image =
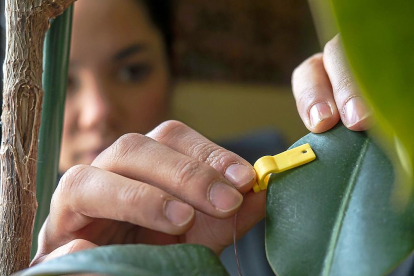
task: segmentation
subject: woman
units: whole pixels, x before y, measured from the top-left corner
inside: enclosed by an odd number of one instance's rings
[[[52,199],[50,214],[40,233],[38,251],[33,264],[65,254],[102,245],[130,243],[164,244],[181,243],[196,243],[208,246],[218,254],[232,242],[233,215],[238,212],[238,238],[243,235],[263,218],[265,193],[249,193],[255,181],[255,173],[251,165],[241,157],[218,146],[184,124],[174,121],[161,122],[167,117],[172,85],[168,13],[161,14],[166,1],[144,0],[89,0],[77,2],[75,9],[69,79],[60,165],[60,169],[64,174]],[[346,85],[351,80],[344,70],[340,71],[342,61],[328,57],[338,55],[332,48],[322,63],[322,55],[317,55],[299,67],[294,74],[293,83],[299,111],[305,123],[311,131],[322,132],[336,124],[340,116],[351,129],[360,130],[366,128],[366,110],[352,85],[341,86],[340,76],[345,75]],[[345,103],[352,104],[352,108],[342,107]]]

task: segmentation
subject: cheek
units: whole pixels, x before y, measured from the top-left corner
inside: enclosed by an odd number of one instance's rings
[[[72,136],[76,133],[76,109],[73,100],[67,98],[65,104],[64,120],[63,125],[63,135],[62,139],[68,138]]]
[[[61,173],[65,171],[70,167],[73,166],[75,161],[73,155],[74,150],[76,147],[76,143],[74,138],[76,131],[76,116],[73,105],[70,100],[66,99],[63,126],[62,138],[62,142],[60,156],[59,170]]]

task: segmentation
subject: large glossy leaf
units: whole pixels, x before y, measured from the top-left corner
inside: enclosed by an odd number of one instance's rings
[[[76,253],[43,263],[21,272],[14,276],[56,275],[60,275],[84,273],[99,273],[104,275],[125,276],[174,276],[191,275],[215,276],[228,275],[225,269],[220,262],[219,258],[209,249],[203,246],[195,245],[178,245],[160,246],[138,245],[125,245],[121,246],[109,246],[101,247]]]
[[[316,160],[306,165],[271,177],[267,196],[266,225],[266,247],[268,259],[275,272],[280,276],[311,276],[316,275],[355,276],[386,275],[414,250],[414,206],[411,201],[408,209],[403,210],[396,208],[391,199],[393,192],[394,175],[391,162],[379,147],[364,133],[352,132],[341,125],[326,133],[307,135],[291,147],[309,143],[317,156]]]
[[[345,49],[352,68],[362,90],[373,106],[379,121],[389,135],[397,137],[399,148],[400,158],[409,178],[407,182],[413,182],[414,168],[414,130],[412,123],[414,116],[414,84],[413,80],[414,70],[414,1],[406,0],[383,1],[373,0],[356,1],[344,0],[331,0],[333,5]]]

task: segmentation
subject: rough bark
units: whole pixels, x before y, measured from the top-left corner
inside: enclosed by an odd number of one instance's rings
[[[43,43],[50,19],[59,15],[76,0],[6,0],[6,55],[4,67],[3,112],[2,116],[3,128],[0,156],[1,160],[0,209],[0,276],[7,276],[17,271],[29,267],[33,225],[37,207],[36,194],[36,180],[38,136],[39,132],[43,94],[42,85],[42,63]]]

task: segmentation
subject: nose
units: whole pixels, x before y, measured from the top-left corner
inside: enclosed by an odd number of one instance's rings
[[[82,96],[79,103],[80,109],[78,120],[78,124],[81,129],[91,129],[98,128],[105,125],[110,113],[110,108],[111,108],[106,91],[105,85],[101,83],[101,81],[93,75],[89,75],[88,77],[84,79],[81,91]]]

